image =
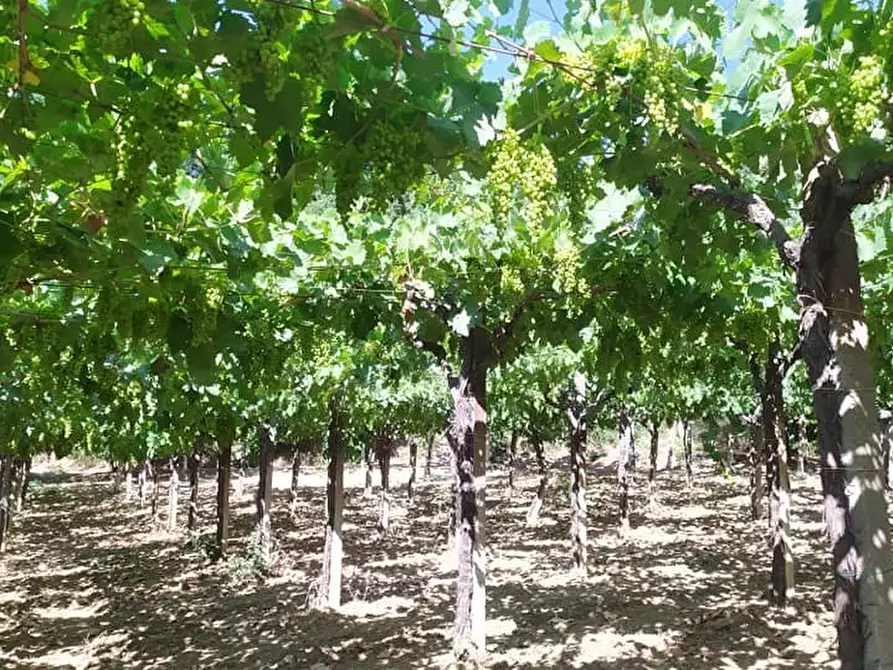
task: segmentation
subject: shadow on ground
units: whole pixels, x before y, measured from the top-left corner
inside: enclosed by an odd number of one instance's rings
[[[0,661],[8,667],[135,668],[393,668],[444,667],[450,650],[455,571],[445,544],[449,473],[441,460],[431,480],[421,482],[415,502],[406,501],[407,468],[394,466],[393,531],[385,538],[376,531],[377,499],[362,498],[362,472],[349,472],[345,534],[344,606],[336,614],[311,611],[305,606],[321,563],[325,473],[320,467],[303,472],[297,515],[289,515],[286,467],[276,470],[274,520],[280,558],[276,575],[260,581],[251,575],[246,558],[253,525],[253,480],[234,483],[231,562],[212,564],[182,529],[173,535],[144,508],[114,492],[110,475],[104,471],[42,475],[26,511],[15,520],[10,548],[0,562]],[[589,475],[589,573],[575,575],[571,566],[565,459],[555,459],[543,516],[536,528],[525,525],[525,512],[537,482],[529,463],[523,464],[513,497],[507,494],[504,468],[488,477],[488,523],[491,548],[488,581],[489,663],[496,668],[591,668],[716,670],[723,668],[832,668],[834,637],[828,605],[830,586],[815,477],[795,481],[793,537],[799,562],[797,599],[786,609],[770,608],[765,597],[769,557],[765,522],[750,523],[744,478],[716,476],[708,462],[699,463],[696,488],[686,490],[682,471],[661,471],[656,505],[646,506],[646,474],[635,476],[631,533],[622,539],[617,532],[615,483],[611,468],[591,467]],[[215,483],[211,471],[203,476],[200,503],[203,532],[211,532]],[[185,495],[181,495],[180,520],[185,520]]]

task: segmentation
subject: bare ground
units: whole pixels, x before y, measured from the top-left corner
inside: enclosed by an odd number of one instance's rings
[[[362,497],[363,470],[351,469],[347,476],[344,605],[336,614],[311,611],[304,607],[321,563],[325,470],[306,467],[301,477],[300,509],[295,521],[288,514],[287,468],[276,469],[273,514],[279,549],[278,573],[262,581],[247,575],[243,560],[253,524],[253,478],[233,500],[231,562],[212,564],[182,531],[172,535],[144,509],[114,493],[110,474],[100,471],[42,472],[26,511],[15,520],[8,552],[0,561],[0,663],[9,668],[54,667],[81,668],[398,668],[445,667],[449,658],[455,571],[445,544],[449,472],[441,461],[431,481],[421,481],[415,503],[406,501],[407,466],[392,466],[392,532],[384,538],[376,531],[377,503]],[[699,462],[696,489],[686,491],[682,470],[660,472],[657,506],[646,508],[646,473],[638,473],[633,491],[632,531],[623,539],[617,534],[615,483],[609,461],[592,464],[589,476],[589,575],[571,574],[566,460],[556,459],[541,523],[532,529],[523,520],[537,483],[532,468],[523,466],[513,498],[507,496],[505,468],[495,468],[488,476],[487,526],[492,552],[488,570],[488,632],[490,664],[495,668],[586,668],[716,670],[743,668],[833,668],[835,639],[829,611],[831,580],[820,515],[817,477],[794,479],[793,537],[799,587],[794,602],[784,610],[767,605],[768,559],[765,522],[750,523],[745,477],[720,477],[708,461]],[[206,532],[212,531],[215,482],[210,471],[202,480],[201,520]],[[185,485],[181,490],[180,520],[185,523]]]

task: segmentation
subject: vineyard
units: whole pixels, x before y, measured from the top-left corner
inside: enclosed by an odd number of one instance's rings
[[[893,424],[893,248],[893,1],[805,0],[602,0],[319,0],[17,0],[1,6],[0,227],[0,658],[8,667],[403,667],[832,668],[871,670],[893,667],[893,560],[890,501]]]

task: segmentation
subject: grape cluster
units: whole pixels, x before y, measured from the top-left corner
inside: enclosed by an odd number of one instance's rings
[[[634,38],[625,37],[619,39],[613,44],[615,55],[615,63],[621,67],[628,70],[634,69],[642,62],[646,55],[646,44],[643,40]]]
[[[117,145],[118,167],[115,183],[115,206],[120,210],[129,210],[135,203],[142,189],[152,163],[161,177],[169,177],[181,166],[184,156],[183,130],[191,125],[189,118],[192,109],[189,84],[181,83],[171,87],[154,86],[145,90],[133,100],[133,112],[119,124]]]
[[[236,55],[231,56],[228,73],[236,85],[243,85],[252,81],[259,76],[264,76],[266,97],[272,101],[282,89],[288,75],[288,49],[282,42],[284,37],[295,28],[299,15],[295,8],[265,0],[256,0],[253,9],[257,27],[250,37],[247,49]]]
[[[142,0],[100,0],[99,4],[91,16],[91,29],[97,36],[104,50],[111,54],[122,55],[130,51],[135,30],[140,25],[145,5]]]
[[[504,298],[513,298],[517,299],[522,297],[525,292],[525,287],[520,273],[518,269],[514,267],[503,267],[500,278],[500,292]]]
[[[213,336],[217,326],[218,315],[224,299],[224,292],[221,287],[214,285],[206,286],[202,298],[197,300],[190,311],[190,317],[192,328],[192,345],[197,346],[210,342]]]
[[[587,293],[588,286],[586,281],[579,274],[581,264],[579,247],[569,245],[560,247],[556,250],[553,257],[554,275],[554,286],[556,290],[572,297],[585,298]]]
[[[336,211],[343,216],[348,215],[353,209],[359,195],[360,176],[359,167],[359,161],[355,162],[340,156],[334,167]],[[347,154],[353,156],[352,151]]]
[[[680,90],[669,62],[665,58],[651,63],[649,68],[650,72],[647,76],[644,97],[644,103],[648,111],[649,120],[660,130],[672,135],[679,126],[679,114],[676,105],[680,94]]]
[[[372,123],[368,133],[361,147],[361,162],[365,165],[370,187],[370,195],[373,205],[379,209],[385,208],[396,197],[404,193],[424,175],[424,163],[421,159],[426,154],[422,134],[411,127],[384,120],[379,120]]]
[[[298,35],[294,49],[301,59],[301,71],[313,80],[325,81],[333,71],[339,47],[338,43],[326,35],[325,26],[317,22],[313,21],[304,26]]]
[[[559,170],[557,185],[559,190],[565,195],[569,220],[577,226],[586,220],[587,212],[586,207],[589,199],[594,192],[598,181],[595,173],[592,167],[575,163],[565,163]]]
[[[147,106],[154,124],[154,131],[159,141],[155,149],[155,159],[158,171],[163,176],[170,176],[182,165],[184,158],[182,137],[185,130],[192,125],[191,117],[193,108],[190,98],[190,88],[188,84],[181,82],[170,88],[156,88],[151,90]]]
[[[533,148],[523,145],[516,130],[508,129],[496,150],[490,170],[489,183],[493,213],[497,221],[506,221],[512,211],[519,210],[529,228],[536,231],[551,214],[557,178],[555,164],[547,147],[541,144]]]
[[[868,134],[880,123],[883,116],[883,105],[889,98],[882,61],[877,55],[860,56],[856,69],[849,77],[849,92],[837,96],[837,107],[843,126],[857,134]]]

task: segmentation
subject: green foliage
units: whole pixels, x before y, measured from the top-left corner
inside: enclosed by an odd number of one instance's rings
[[[892,46],[888,6],[738,1],[729,16],[712,3],[606,1],[589,8],[570,1],[561,38],[527,25],[531,8],[522,2],[515,27],[500,28],[482,3],[284,4],[260,0],[217,4],[119,0],[26,2],[21,33],[0,39],[6,98],[0,134],[0,449],[25,453],[80,450],[125,460],[161,456],[235,440],[253,443],[257,424],[271,422],[283,440],[325,442],[331,397],[341,397],[352,454],[383,428],[401,436],[425,436],[441,426],[450,399],[429,355],[408,346],[403,332],[453,361],[473,328],[484,328],[499,346],[491,412],[498,432],[536,428],[557,437],[563,429],[560,394],[574,369],[585,372],[593,390],[609,388],[651,418],[736,415],[750,411],[753,398],[742,341],[760,355],[776,337],[792,341],[797,308],[770,244],[690,193],[693,183],[737,184],[759,195],[786,221],[797,212],[803,181],[817,158],[827,158],[853,176],[870,160],[890,159]],[[889,394],[889,210],[866,206],[856,217],[879,388]],[[473,16],[475,42],[511,35],[524,44],[501,84],[483,79],[482,51],[465,40]],[[791,381],[785,393],[805,408],[802,385]],[[421,297],[408,312],[400,309],[409,289]],[[18,27],[17,6],[2,14]],[[424,19],[437,38],[420,38]]]

